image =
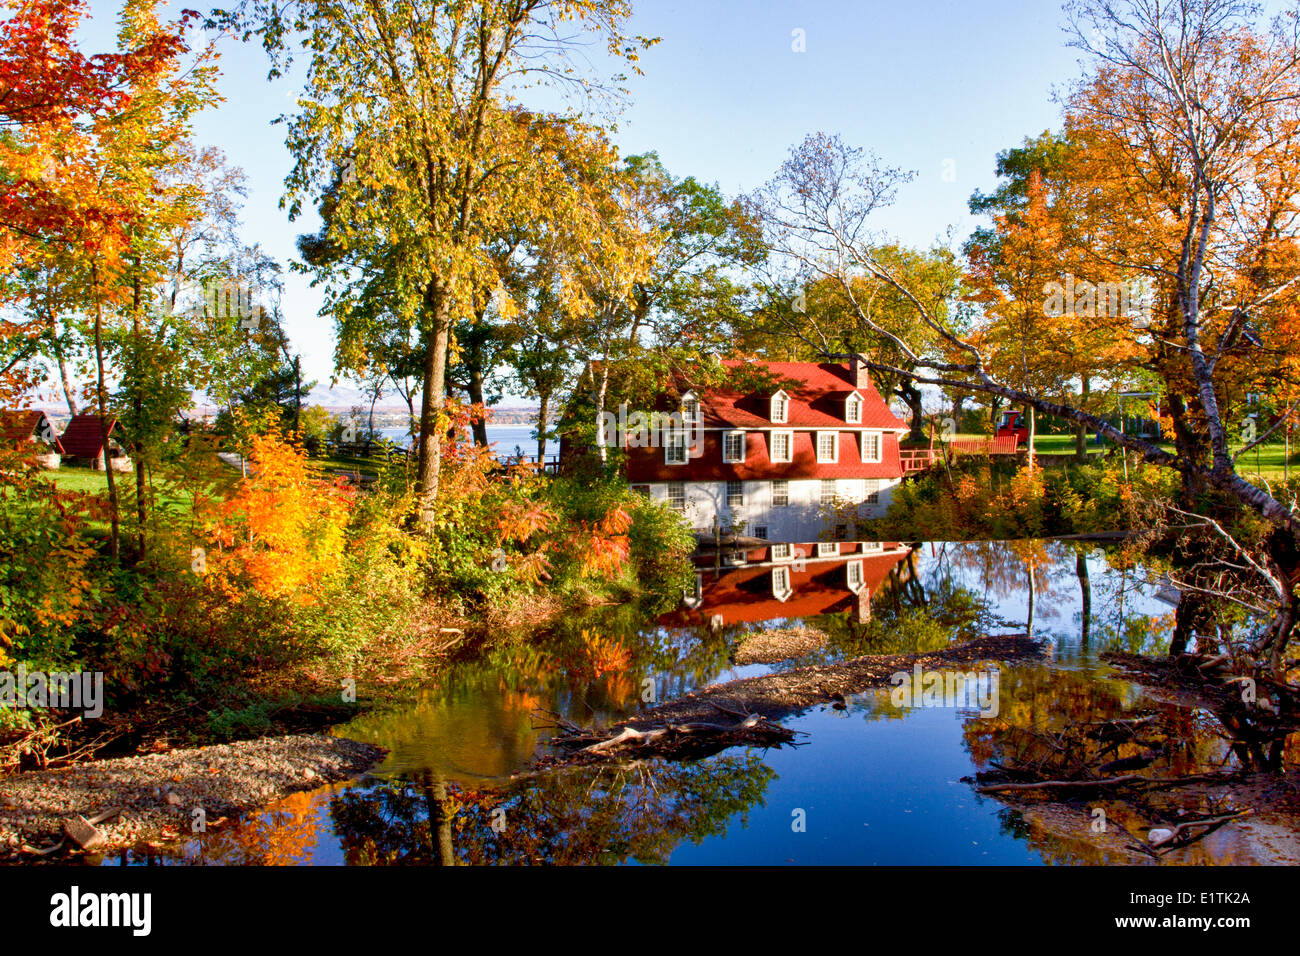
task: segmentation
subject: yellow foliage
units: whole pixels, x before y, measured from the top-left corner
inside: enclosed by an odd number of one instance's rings
[[[249,475],[226,501],[220,503],[205,529],[216,551],[205,556],[211,586],[234,590],[250,587],[266,597],[292,596],[304,603],[311,603],[314,586],[340,569],[346,542],[345,533],[355,495],[344,483],[323,480],[312,470],[304,451],[275,434],[253,436]]]

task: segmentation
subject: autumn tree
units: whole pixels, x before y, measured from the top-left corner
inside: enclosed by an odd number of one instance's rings
[[[581,125],[576,109],[552,118],[522,108],[517,98],[534,84],[559,84],[578,94],[596,87],[569,55],[581,31],[600,39],[612,55],[635,65],[638,50],[650,42],[623,32],[631,8],[622,0],[466,0],[439,5],[420,0],[342,0],[289,5],[254,3],[257,28],[273,47],[285,36],[301,37],[307,50],[306,85],[287,137],[296,162],[288,180],[286,203],[293,217],[317,198],[319,186],[337,183],[338,227],[328,235],[341,258],[316,275],[326,288],[327,313],[344,320],[358,299],[355,271],[383,272],[396,315],[418,328],[424,368],[418,476],[424,502],[420,520],[429,522],[438,488],[443,404],[453,319],[469,306],[472,290],[493,282],[495,264],[487,252],[488,240],[513,219],[547,213],[557,222],[583,222],[581,191],[564,175],[570,164],[556,159],[570,132]]]
[[[33,382],[31,362],[47,346],[64,344],[63,332],[52,333],[53,314],[67,306],[67,297],[54,280],[63,270],[52,267],[57,257],[99,242],[122,228],[131,211],[106,194],[89,161],[96,134],[115,115],[123,115],[132,102],[134,81],[153,72],[178,56],[184,45],[179,30],[158,29],[137,37],[117,52],[86,54],[78,46],[76,32],[89,13],[85,0],[11,0],[3,5],[9,14],[0,24],[0,266],[18,265],[16,287],[6,276],[5,298],[31,304],[25,295],[38,283],[42,303],[33,307],[35,321],[0,321],[0,386],[17,395]]]
[[[846,354],[862,354],[899,367],[911,367],[892,342],[858,319],[855,305],[880,325],[896,333],[917,333],[913,306],[897,289],[864,271],[850,277],[847,286],[821,275],[806,281],[782,282],[778,276],[763,275],[760,284],[763,296],[740,324],[746,346],[795,360],[834,361]],[[938,244],[929,250],[910,249],[897,243],[881,242],[873,247],[873,255],[888,267],[939,316],[959,324],[962,305],[956,298],[961,274],[954,252]],[[896,395],[910,411],[910,440],[923,441],[925,417],[922,392],[910,374],[880,373],[875,383],[886,400]],[[931,335],[925,347],[932,347],[938,339]]]
[[[162,237],[169,222],[189,215],[190,188],[164,184],[193,113],[211,100],[214,69],[208,49],[191,56],[183,36],[192,13],[173,23],[161,23],[152,0],[126,0],[119,19],[118,52],[85,58],[69,45],[70,28],[83,12],[79,4],[57,4],[42,14],[26,4],[14,19],[51,32],[42,42],[55,67],[85,73],[62,98],[47,90],[38,104],[24,99],[25,89],[9,101],[18,109],[15,128],[6,132],[4,165],[10,171],[3,223],[24,240],[10,249],[29,268],[58,284],[60,307],[76,307],[87,315],[94,362],[96,403],[107,447],[109,349],[116,318],[131,332],[124,384],[134,395],[127,408],[141,422],[146,401],[157,401],[164,393],[159,380],[143,374],[146,365],[167,366],[146,341],[144,317],[161,270]],[[144,549],[144,429],[135,429],[131,438],[137,458],[136,490],[138,543]],[[108,476],[112,551],[119,549],[118,489],[111,467]]]
[[[1263,554],[1252,560],[1279,612],[1247,649],[1276,663],[1295,629],[1296,535],[1300,525],[1292,506],[1237,472],[1223,391],[1236,355],[1265,370],[1271,361],[1268,351],[1249,353],[1261,327],[1286,337],[1283,303],[1298,274],[1287,264],[1294,238],[1297,166],[1294,154],[1300,123],[1300,40],[1285,17],[1259,28],[1251,19],[1251,10],[1228,0],[1183,0],[1160,6],[1140,0],[1086,0],[1070,6],[1077,42],[1093,56],[1095,67],[1078,83],[1067,104],[1067,135],[1086,144],[1081,154],[1096,160],[1097,175],[1086,179],[1097,193],[1098,239],[1115,271],[1153,275],[1157,291],[1157,324],[1139,332],[1168,352],[1162,371],[1170,392],[1184,395],[1206,437],[1202,452],[1193,438],[1181,439],[1173,453],[1117,428],[1096,415],[998,374],[984,345],[943,322],[867,245],[868,216],[891,198],[900,173],[862,160],[860,153],[824,145],[811,155],[794,155],[782,172],[791,201],[774,206],[768,219],[775,246],[810,273],[847,285],[854,270],[864,270],[893,286],[914,306],[918,325],[942,339],[941,355],[886,329],[854,304],[858,317],[892,339],[898,350],[925,371],[917,381],[990,395],[1086,425],[1154,464],[1170,468],[1254,511],[1274,529]],[[900,365],[876,362],[881,370],[902,372]]]
[[[671,174],[654,152],[624,158],[617,173],[617,188],[607,195],[612,204],[602,219],[625,224],[621,244],[571,248],[569,271],[580,277],[594,308],[581,336],[552,339],[541,333],[533,337],[533,353],[520,356],[526,361],[557,371],[566,360],[580,374],[579,387],[592,393],[597,417],[607,407],[612,375],[620,375],[619,393],[643,398],[665,374],[698,369],[701,356],[734,350],[736,325],[747,304],[746,270],[757,265],[765,255],[758,224],[739,200],[728,199],[717,185]]]

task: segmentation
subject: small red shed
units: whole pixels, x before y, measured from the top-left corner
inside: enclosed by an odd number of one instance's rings
[[[103,433],[99,415],[91,413],[82,413],[73,418],[61,438],[63,453],[69,456],[96,462],[102,458],[104,448]],[[109,448],[109,458],[122,457],[123,451],[114,439],[115,435],[120,435],[117,419],[110,418],[108,422]]]
[[[8,448],[27,442],[39,442],[47,444],[52,450],[61,454],[65,452],[56,428],[44,411],[25,409],[21,410],[0,410],[0,444]]]

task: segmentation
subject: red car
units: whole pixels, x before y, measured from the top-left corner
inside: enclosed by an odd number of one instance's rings
[[[1019,411],[1004,411],[996,431],[996,437],[1000,438],[1014,436],[1017,440],[1017,444],[1027,443],[1029,438],[1029,429],[1026,423],[1024,414]]]

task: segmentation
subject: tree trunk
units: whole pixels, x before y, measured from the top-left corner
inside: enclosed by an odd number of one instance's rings
[[[1081,597],[1081,643],[1084,648],[1089,647],[1090,637],[1091,611],[1091,595],[1090,576],[1085,553],[1081,551],[1076,554],[1076,572],[1079,582]]]
[[[1198,592],[1182,591],[1180,595],[1178,604],[1175,611],[1175,625],[1169,649],[1169,657],[1176,657],[1187,652],[1191,637],[1195,634],[1205,615],[1206,605],[1206,597]]]
[[[143,403],[138,380],[132,398],[133,416],[137,434],[131,437],[131,448],[135,459],[137,538],[138,559],[142,560],[146,555],[146,532],[147,516],[145,463],[142,442],[139,434],[142,430]],[[142,303],[140,280],[137,272],[133,279],[132,306],[132,321],[134,345],[136,349],[137,375],[142,364],[140,352],[143,331],[140,316]]]
[[[115,560],[120,556],[120,537],[117,490],[109,452],[109,438],[105,386],[105,375],[102,342],[102,308],[98,280],[98,263],[92,265],[92,291],[95,306],[94,327],[94,344],[97,369],[96,388],[102,447],[110,503],[110,553]]]
[[[66,361],[64,356],[57,325],[53,325],[52,348],[60,374],[62,389],[72,417],[76,417],[79,413],[78,407],[74,398]]]
[[[925,440],[924,425],[924,414],[922,406],[922,396],[920,391],[910,379],[903,379],[896,388],[896,393],[906,404],[910,412],[910,430],[906,440],[914,442],[921,442]]]
[[[480,364],[475,364],[470,371],[467,389],[470,401],[472,405],[484,406],[483,389],[483,372]],[[473,442],[480,447],[488,448],[488,438],[486,430],[486,408],[484,407],[483,415],[472,419]]]
[[[606,356],[602,364],[602,372],[597,399],[597,412],[598,432],[597,436],[598,452],[600,460],[603,465],[607,460],[607,450],[605,444],[600,440],[599,429],[599,424],[602,420],[605,409],[606,397],[608,382],[608,349],[606,349]]]
[[[1088,457],[1087,440],[1087,427],[1080,421],[1076,424],[1075,435],[1075,444],[1076,460],[1080,462],[1086,462]],[[1083,375],[1081,379],[1082,384],[1081,393],[1081,404],[1085,409],[1088,404],[1088,397],[1090,393],[1091,383],[1089,376]]]
[[[1271,669],[1280,676],[1284,670],[1283,664],[1287,650],[1298,622],[1296,587],[1300,579],[1300,550],[1294,537],[1281,529],[1273,529],[1265,540],[1269,566],[1281,585],[1278,608],[1262,640],[1253,651],[1258,654],[1267,651]]]
[[[1029,432],[1027,444],[1027,460],[1030,473],[1034,470],[1036,459],[1036,410],[1031,407],[1029,411],[1028,419],[1029,423]]]
[[[423,781],[434,862],[440,866],[457,866],[452,837],[452,820],[454,811],[448,798],[445,782],[440,772],[435,772],[426,776]]]
[[[300,434],[301,427],[300,423],[302,399],[302,380],[300,362],[300,356],[295,356],[294,361],[295,384],[293,430],[295,435]]]
[[[968,396],[962,392],[958,391],[953,393],[952,404],[952,412],[953,430],[954,434],[961,432],[963,413],[963,406]]]
[[[1032,641],[1034,634],[1034,630],[1037,590],[1035,569],[1031,560],[1027,565],[1027,605],[1026,636]]]
[[[550,391],[546,390],[539,393],[540,401],[536,431],[537,439],[537,453],[539,465],[544,465],[545,459],[547,423],[549,412]]]
[[[450,332],[448,300],[442,284],[435,280],[426,288],[425,303],[431,326],[426,339],[425,374],[420,425],[417,487],[420,498],[419,523],[426,526],[431,525],[434,519],[433,505],[437,499],[444,425],[440,422],[445,408],[445,378]]]
[[[1199,464],[1205,461],[1205,442],[1192,425],[1184,397],[1179,393],[1171,392],[1168,397],[1171,418],[1173,423],[1175,449],[1179,457],[1185,458]],[[1182,471],[1182,500],[1179,504],[1185,508],[1190,508],[1205,489],[1205,483],[1199,476],[1187,471]]]

